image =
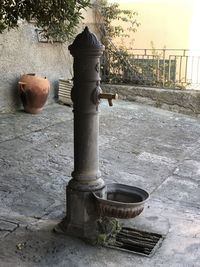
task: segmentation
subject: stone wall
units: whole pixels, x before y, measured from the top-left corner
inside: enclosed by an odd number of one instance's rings
[[[119,94],[119,98],[131,101],[134,101],[151,105],[165,109],[182,113],[187,114],[191,114],[196,115],[200,114],[200,90],[181,90],[165,89],[153,88],[133,86],[122,85],[118,85],[102,84],[102,88],[104,92],[110,92]]]

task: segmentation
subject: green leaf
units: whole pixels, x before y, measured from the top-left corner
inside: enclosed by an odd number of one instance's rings
[[[18,20],[21,19],[29,21],[34,20],[37,28],[43,28],[43,33],[46,38],[50,40],[57,39],[64,41],[68,39],[74,34],[75,30],[79,23],[82,18],[82,14],[81,10],[91,6],[90,1],[88,0],[61,0],[63,1],[55,0],[21,0],[17,1],[13,0],[0,0],[0,34],[6,29],[14,28],[18,26]]]

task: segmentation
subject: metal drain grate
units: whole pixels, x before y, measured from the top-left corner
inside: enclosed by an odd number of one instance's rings
[[[144,256],[151,257],[160,246],[164,238],[162,235],[155,233],[151,233],[138,230],[127,227],[123,227],[120,232],[116,235],[116,239],[113,245],[110,244],[106,247],[117,249],[124,251],[142,255]]]

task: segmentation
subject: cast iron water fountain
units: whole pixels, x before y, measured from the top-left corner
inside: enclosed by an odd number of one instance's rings
[[[99,117],[98,106],[101,99],[107,99],[110,106],[112,106],[112,100],[117,98],[117,94],[102,93],[100,86],[100,58],[104,52],[104,47],[98,40],[94,34],[86,27],[84,31],[77,36],[72,45],[69,46],[70,53],[74,58],[74,76],[73,80],[74,84],[72,89],[71,96],[73,102],[74,122],[74,170],[72,173],[72,178],[69,182],[66,188],[67,202],[67,212],[66,216],[63,220],[55,229],[57,231],[92,241],[97,240],[99,235],[98,224],[101,218],[107,218],[106,224],[113,218],[133,218],[141,213],[144,207],[144,203],[148,198],[148,193],[143,189],[126,185],[118,184],[113,184],[105,185],[104,181],[99,170],[99,150],[98,146],[99,132]]]

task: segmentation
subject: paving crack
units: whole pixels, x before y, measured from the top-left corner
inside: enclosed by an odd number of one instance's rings
[[[0,218],[0,236],[1,238],[5,238],[8,235],[14,232],[14,230],[15,232],[18,227],[19,229],[19,223],[13,222],[13,221]]]
[[[5,142],[12,141],[16,139],[21,139],[19,140],[25,141],[23,137],[29,134],[37,132],[43,131],[51,127],[61,124],[64,124],[62,123],[66,120],[64,120],[53,124],[51,124],[45,127],[34,130],[31,130],[19,135],[15,135],[14,137],[9,138],[2,141],[0,141],[0,144]],[[29,141],[25,140],[28,142],[32,143],[30,142],[32,141]]]

